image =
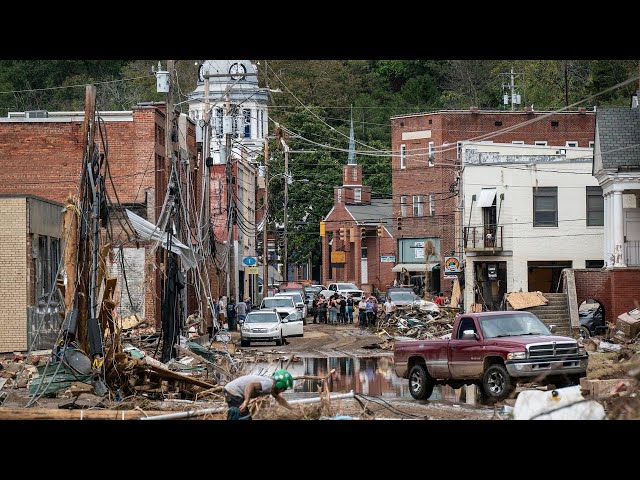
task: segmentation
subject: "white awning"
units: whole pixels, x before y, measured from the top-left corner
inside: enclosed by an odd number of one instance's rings
[[[434,266],[438,265],[438,263],[427,263],[429,264],[421,263],[416,263],[412,264],[397,264],[392,268],[392,272],[398,273],[403,271],[404,268],[408,272],[422,272],[431,271]]]
[[[482,188],[481,191],[478,202],[478,207],[492,207],[496,194],[496,188]]]

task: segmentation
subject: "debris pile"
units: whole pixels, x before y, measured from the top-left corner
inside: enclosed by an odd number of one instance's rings
[[[440,308],[437,310],[433,309],[430,313],[413,310],[399,310],[396,314],[388,320],[379,322],[378,331],[382,331],[390,336],[398,336],[409,337],[417,339],[438,339],[452,332],[453,324],[457,309],[453,308]]]

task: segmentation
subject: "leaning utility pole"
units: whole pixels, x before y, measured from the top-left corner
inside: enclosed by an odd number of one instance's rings
[[[263,223],[263,283],[262,298],[265,298],[268,294],[268,215],[268,191],[269,187],[268,176],[268,160],[269,156],[268,149],[268,139],[265,137],[264,146],[264,176],[265,182]]]
[[[175,214],[175,204],[167,205],[169,211],[166,231],[167,239],[167,244],[165,268],[165,279],[163,292],[162,313],[163,344],[162,351],[162,362],[166,362],[175,357],[174,345],[177,341],[180,333],[180,319],[178,315],[178,293],[181,288],[180,273],[176,254],[171,249],[173,238],[173,218]],[[167,95],[166,110],[165,145],[165,160],[166,168],[169,172],[168,179],[170,179],[167,189],[173,188],[173,179],[172,174],[174,165],[173,154],[173,143],[174,137],[173,132],[174,118],[173,87],[173,79],[175,71],[175,64],[173,60],[167,60],[167,68],[169,75],[169,87]]]
[[[284,149],[284,166],[285,170],[284,199],[284,245],[283,278],[284,282],[288,282],[288,196],[289,174],[288,166],[289,152],[289,148],[282,137],[280,139]]]

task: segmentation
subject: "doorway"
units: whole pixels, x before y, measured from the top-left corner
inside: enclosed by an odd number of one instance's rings
[[[531,292],[539,291],[543,293],[550,293],[557,292],[562,270],[566,268],[572,268],[572,261],[527,261],[528,271],[528,291]]]
[[[474,262],[474,303],[483,305],[483,310],[490,311],[502,310],[502,301],[507,290],[507,265],[506,261],[494,261],[492,262]]]

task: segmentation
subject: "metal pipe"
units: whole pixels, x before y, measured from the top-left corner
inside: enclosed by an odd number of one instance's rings
[[[141,420],[158,420],[181,419],[218,413],[222,413],[227,410],[227,407],[216,407],[218,408],[213,408],[198,410],[192,410],[184,412],[178,412],[169,414],[152,416],[141,418]],[[288,401],[289,405],[316,403],[318,403],[323,400],[319,398],[311,398]],[[334,400],[354,398],[354,391],[348,392],[350,393],[330,395],[330,400]]]

